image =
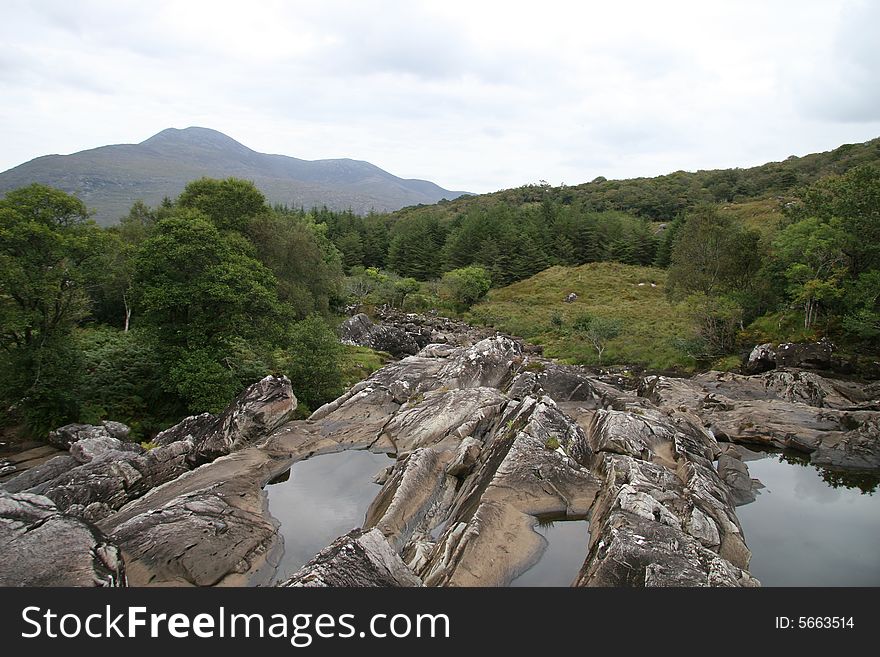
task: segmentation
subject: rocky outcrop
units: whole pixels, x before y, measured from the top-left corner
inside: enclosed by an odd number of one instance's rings
[[[377,312],[378,323],[373,322],[367,315],[360,313],[354,315],[344,322],[340,328],[340,338],[343,343],[352,345],[369,347],[373,349],[386,352],[397,358],[403,358],[409,355],[414,355],[430,344],[446,344],[454,346],[471,346],[484,339],[496,335],[494,331],[475,327],[456,320],[438,316],[401,312],[391,308],[381,308]]]
[[[799,368],[830,369],[833,364],[833,353],[835,349],[834,345],[827,341],[823,340],[815,343],[785,343],[778,345],[775,350],[776,358],[776,366],[780,368]]]
[[[105,421],[101,425],[69,424],[50,432],[47,437],[47,443],[61,449],[69,449],[72,444],[85,439],[115,439],[121,441],[126,441],[130,433],[130,428],[123,424],[118,422]]]
[[[157,444],[164,446],[183,440],[191,439],[193,443],[191,459],[194,465],[206,462],[251,444],[264,437],[291,418],[297,406],[297,401],[288,378],[284,376],[268,376],[244,390],[218,417],[207,414],[187,418],[176,426],[161,433],[154,439]]]
[[[645,378],[638,393],[663,408],[685,410],[694,414],[721,440],[777,448],[789,448],[809,454],[814,464],[835,468],[880,472],[880,411],[865,387],[849,382],[826,378],[815,373],[796,370],[775,370],[761,375],[747,377],[730,373],[709,372],[687,380],[653,376]]]
[[[158,486],[173,480],[194,467],[249,444],[266,435],[288,419],[297,405],[287,377],[267,377],[247,388],[220,416],[205,414],[188,418],[156,437],[160,447],[147,451],[137,444],[124,442],[110,436],[105,426],[67,425],[54,434],[78,439],[69,445],[69,455],[59,456],[8,481],[0,487],[10,492],[23,492],[44,495],[53,501],[60,510],[73,514],[83,514],[92,505],[98,503],[103,507],[91,507],[90,517],[105,516],[107,509],[114,511]]]
[[[408,333],[404,329],[394,325],[374,324],[366,314],[359,313],[345,321],[340,328],[340,339],[345,344],[368,347],[377,350],[386,352],[397,358],[402,358],[408,355],[415,355],[421,347],[417,341]]]
[[[266,379],[244,393],[222,414],[190,417],[157,438],[160,446],[148,452],[103,436],[73,442],[68,453],[19,476],[13,489],[46,495],[69,522],[94,522],[95,541],[117,545],[125,561],[128,581],[134,585],[270,585],[284,548],[261,487],[284,477],[298,460],[351,448],[393,453],[397,460],[375,478],[380,486],[360,529],[338,538],[284,584],[295,586],[504,586],[539,560],[548,542],[535,529],[540,519],[590,519],[589,536],[584,538],[582,567],[570,575],[575,586],[754,586],[759,583],[748,573],[750,553],[734,508],[753,499],[756,483],[728,441],[794,446],[811,452],[815,461],[870,465],[878,444],[876,400],[868,388],[798,370],[773,370],[754,377],[712,372],[689,379],[646,377],[637,392],[625,391],[583,369],[542,360],[510,336],[492,336],[462,346],[434,341],[378,371],[303,420],[288,421],[296,400],[284,379]]]
[[[771,370],[776,367],[776,353],[773,343],[765,343],[754,347],[747,358],[743,368],[747,374],[756,374]]]
[[[410,571],[397,554],[377,530],[368,531],[354,530],[336,540],[290,578],[279,585],[283,587],[405,587],[422,586],[421,581]]]
[[[51,500],[42,496],[24,493],[13,494],[0,490],[0,550],[4,556],[0,563],[0,586],[116,586],[124,583],[125,579],[123,564],[117,548],[103,537],[93,526],[76,518],[60,513]]]

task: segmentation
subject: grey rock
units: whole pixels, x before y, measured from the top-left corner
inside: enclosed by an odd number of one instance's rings
[[[798,370],[778,370],[755,376],[742,376],[728,373],[708,372],[688,380],[663,377],[645,377],[638,393],[662,408],[681,410],[694,414],[720,440],[778,448],[788,448],[815,455],[813,462],[817,464],[862,470],[880,470],[880,440],[877,427],[880,422],[880,411],[875,410],[868,388]]]
[[[287,377],[268,376],[244,390],[219,416],[204,414],[187,418],[177,425],[159,434],[155,440],[158,445],[167,446],[174,442],[191,438],[194,444],[191,460],[194,465],[204,463],[253,443],[260,438],[266,436],[291,418],[297,406],[297,401]]]
[[[776,353],[772,343],[765,343],[754,347],[747,358],[744,368],[747,374],[755,374],[774,369],[776,366]]]
[[[740,460],[728,454],[723,454],[719,456],[717,469],[720,477],[730,490],[734,503],[738,506],[756,501],[756,492],[762,485],[751,478],[747,465]]]
[[[784,343],[777,346],[776,353],[776,361],[777,367],[827,369],[833,366],[833,353],[835,349],[834,345],[827,341],[823,340],[815,343]]]
[[[41,465],[29,469],[0,485],[0,489],[13,493],[22,492],[35,487],[45,482],[50,481],[81,464],[76,458],[66,453],[52,458]]]
[[[480,441],[468,436],[462,440],[457,450],[453,461],[445,468],[448,475],[456,477],[460,477],[469,473],[477,463],[481,452],[482,444]]]
[[[81,439],[70,445],[69,450],[72,457],[82,464],[90,462],[101,455],[107,452],[131,452],[139,455],[145,451],[140,445],[132,443],[124,443],[116,438],[108,436]]]
[[[13,494],[0,490],[0,549],[5,557],[0,562],[0,586],[114,586],[125,584],[123,563],[117,548],[92,526],[77,518],[61,514],[50,500],[41,496],[24,493]]]
[[[415,354],[430,341],[430,334],[423,337],[423,344],[419,344],[414,337],[398,326],[393,325],[375,324],[362,312],[345,321],[340,328],[340,339],[345,344],[369,347],[373,349],[386,352],[397,358]]]
[[[417,587],[422,585],[421,581],[404,563],[377,529],[365,532],[356,529],[337,539],[280,586],[285,587]]]
[[[131,431],[130,427],[122,423],[113,421],[102,421],[102,425],[110,436],[121,441],[128,441]]]
[[[82,439],[97,438],[110,438],[112,437],[108,431],[104,426],[98,426],[74,423],[63,426],[53,431],[49,432],[47,439],[48,443],[61,449],[69,449],[70,445]]]

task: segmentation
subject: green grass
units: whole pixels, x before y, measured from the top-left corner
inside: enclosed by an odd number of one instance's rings
[[[757,318],[748,326],[741,336],[743,342],[757,344],[791,342],[810,342],[819,339],[815,329],[805,329],[803,325],[803,313],[790,311],[773,313]]]
[[[358,382],[367,378],[374,372],[393,360],[391,356],[384,352],[376,351],[366,347],[342,345],[341,369],[343,376],[343,384],[346,389]]]
[[[769,243],[775,237],[781,226],[784,216],[778,200],[772,198],[722,205],[719,209],[719,215],[728,216],[742,223],[746,228],[758,232],[764,241]]]
[[[602,359],[602,365],[640,365],[650,369],[673,369],[691,371],[696,363],[675,347],[675,340],[690,335],[689,322],[667,301],[664,290],[666,278],[666,270],[604,262],[572,267],[552,267],[530,278],[490,292],[486,300],[473,307],[465,318],[473,323],[490,326],[544,346],[544,354],[568,363],[598,365],[598,356],[592,346],[571,330],[574,319],[584,313],[621,320],[623,327],[621,334],[609,342]],[[569,292],[575,292],[579,297],[573,304],[565,303],[564,299]]]

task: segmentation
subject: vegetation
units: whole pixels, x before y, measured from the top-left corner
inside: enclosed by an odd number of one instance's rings
[[[585,316],[617,320],[620,333],[604,341],[602,363],[624,363],[658,369],[692,369],[696,362],[678,347],[676,340],[690,331],[690,322],[665,295],[666,272],[662,269],[605,262],[572,267],[552,267],[528,279],[489,292],[485,300],[475,305],[464,317],[470,321],[494,327],[543,346],[545,355],[571,363],[600,364],[596,346],[575,326]],[[573,303],[565,303],[565,298],[572,291],[579,296]]]
[[[39,184],[11,192],[0,203],[0,374],[4,383],[0,392],[5,422],[22,421],[31,433],[39,434],[69,421],[95,422],[109,418],[131,423],[137,437],[146,437],[187,413],[221,410],[243,387],[273,371],[288,374],[305,405],[315,407],[342,391],[339,345],[327,322],[330,309],[341,304],[342,276],[341,256],[320,227],[307,216],[270,209],[259,191],[247,181],[199,179],[190,184],[176,201],[169,200],[153,210],[137,202],[119,225],[105,230],[90,221],[80,200]]]
[[[410,311],[442,310],[544,344],[546,355],[577,363],[639,365],[653,369],[733,368],[739,354],[757,342],[831,338],[848,353],[876,359],[880,327],[880,139],[751,169],[685,173],[624,181],[597,180],[577,187],[536,185],[384,214],[270,206],[252,183],[240,180],[195,179],[180,195],[153,208],[136,202],[116,227],[99,228],[78,199],[40,184],[11,191],[0,202],[0,371],[3,423],[21,422],[34,434],[73,420],[94,422],[107,417],[131,423],[139,440],[186,413],[220,410],[241,388],[270,372],[290,375],[304,413],[337,396],[348,384],[382,366],[384,355],[337,345],[331,319],[346,304],[395,307]]]

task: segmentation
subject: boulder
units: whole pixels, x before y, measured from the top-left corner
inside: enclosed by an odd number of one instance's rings
[[[345,321],[340,328],[340,339],[345,344],[368,347],[377,350],[386,352],[397,358],[402,358],[408,355],[415,355],[424,346],[430,342],[430,333],[424,335],[419,331],[422,344],[404,329],[398,326],[389,324],[375,324],[362,312]]]
[[[291,577],[279,585],[283,587],[417,587],[422,585],[421,581],[406,565],[377,529],[365,532],[357,529],[337,539]]]
[[[204,463],[253,443],[257,440],[268,435],[291,418],[297,406],[297,400],[292,391],[290,380],[285,376],[274,376],[270,375],[253,384],[239,394],[221,414],[216,416],[207,413],[189,417],[171,428],[158,434],[154,441],[161,446],[166,446],[178,441],[191,439],[194,445],[190,460],[195,465]]]
[[[125,583],[123,561],[116,546],[108,541],[95,527],[77,518],[60,513],[51,500],[42,496],[23,493],[13,494],[0,490],[0,548],[4,556],[0,563],[0,586],[119,586]]]
[[[47,442],[52,445],[61,449],[69,449],[72,444],[84,439],[99,438],[115,438],[110,433],[106,426],[100,425],[96,426],[92,425],[74,423],[63,426],[49,433],[47,437]],[[111,423],[115,425],[119,423]]]
[[[771,370],[776,367],[776,353],[772,343],[765,343],[754,347],[750,353],[744,366],[745,372],[749,374],[756,374]]]
[[[776,353],[776,366],[788,368],[829,369],[833,364],[832,356],[835,349],[834,345],[827,341],[823,340],[815,343],[784,343],[777,346]]]

